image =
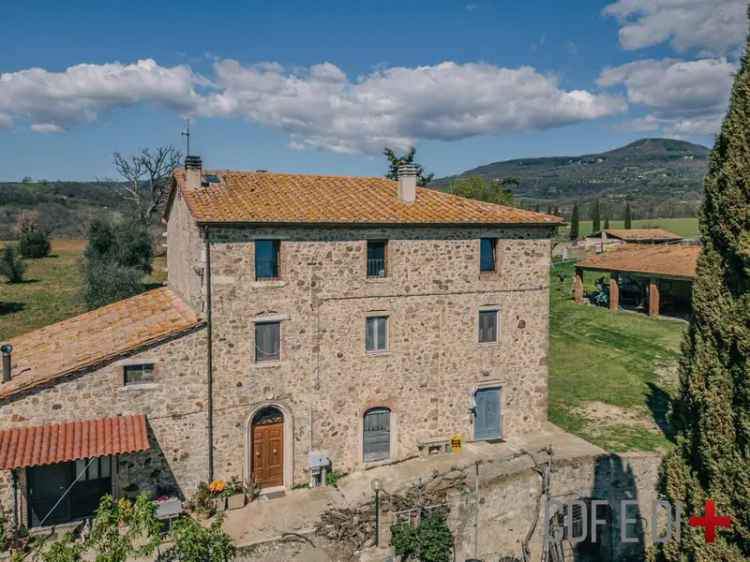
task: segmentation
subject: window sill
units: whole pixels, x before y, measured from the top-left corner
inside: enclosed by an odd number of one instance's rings
[[[377,357],[390,356],[392,353],[388,350],[384,350],[382,351],[368,351],[366,352],[366,356],[371,357]]]
[[[395,462],[393,459],[389,458],[381,460],[373,461],[364,461],[362,467],[364,470],[368,470],[392,464]]]
[[[494,347],[499,345],[499,341],[492,341],[490,342],[478,342],[478,345],[481,347]]]
[[[287,286],[288,281],[284,280],[276,279],[268,279],[266,280],[257,280],[252,282],[251,285],[254,288],[279,288]]]
[[[370,276],[366,277],[366,282],[369,283],[376,283],[374,284],[388,282],[392,280],[392,278],[387,276],[383,277],[375,276]]]
[[[158,383],[131,383],[120,387],[120,391],[130,392],[139,391],[144,391],[161,390],[162,385]]]
[[[267,361],[253,362],[253,368],[265,369],[268,368],[277,368],[283,366],[286,362],[279,360],[269,360]]]

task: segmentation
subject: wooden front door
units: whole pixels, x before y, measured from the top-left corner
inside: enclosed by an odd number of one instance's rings
[[[283,452],[284,444],[284,426],[283,415],[276,410],[272,412],[261,412],[253,423],[252,432],[252,471],[255,484],[261,488],[284,486],[283,472],[284,464]]]

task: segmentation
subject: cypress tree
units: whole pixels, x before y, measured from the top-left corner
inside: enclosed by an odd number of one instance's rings
[[[579,216],[578,205],[574,204],[571,215],[570,226],[570,240],[574,241],[578,239],[579,235]]]
[[[594,203],[591,213],[592,225],[592,232],[599,232],[601,229],[600,206],[598,198]]]
[[[608,215],[605,217],[604,224],[604,229],[606,230],[610,228],[609,216]]]
[[[626,203],[626,204],[624,220],[624,228],[627,229],[631,229],[632,227],[632,213],[631,208],[629,202]]]
[[[673,540],[662,547],[660,555],[666,561],[734,561],[750,559],[750,360],[750,217],[747,211],[750,206],[750,71],[746,53],[735,79],[728,111],[710,157],[708,173],[704,181],[705,195],[700,217],[700,229],[703,248],[697,264],[697,276],[693,286],[693,314],[684,340],[680,366],[680,394],[675,404],[673,421],[677,445],[662,465],[662,490],[672,502],[683,502],[686,515],[703,515],[707,498],[715,501],[717,514],[732,517],[731,529],[717,529],[716,539],[711,545],[705,542],[703,529],[683,525],[680,541]]]

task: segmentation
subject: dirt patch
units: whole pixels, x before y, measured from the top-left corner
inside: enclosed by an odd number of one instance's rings
[[[612,424],[623,425],[633,427],[639,427],[651,430],[659,431],[660,429],[653,417],[645,413],[630,410],[617,406],[598,401],[586,401],[581,407],[577,408],[576,414],[580,415],[593,424],[603,424],[607,425]]]

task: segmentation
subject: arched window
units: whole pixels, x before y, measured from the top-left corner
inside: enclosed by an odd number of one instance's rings
[[[363,422],[363,454],[364,462],[372,462],[386,460],[390,458],[390,410],[386,408],[374,408],[367,411],[364,416]]]

